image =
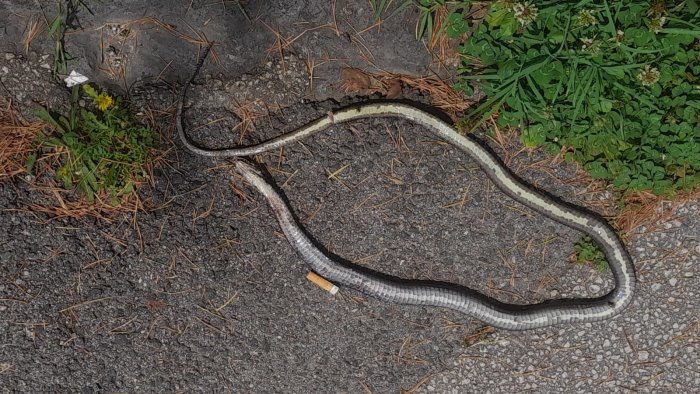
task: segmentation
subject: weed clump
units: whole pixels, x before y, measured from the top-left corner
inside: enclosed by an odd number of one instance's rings
[[[591,265],[601,272],[606,272],[609,268],[607,261],[604,254],[596,244],[587,236],[583,236],[574,246],[574,252],[571,259],[574,263],[584,265]]]
[[[97,197],[114,205],[119,205],[122,198],[131,196],[136,186],[148,176],[149,150],[155,147],[158,135],[155,131],[134,121],[125,107],[120,97],[114,98],[105,92],[99,92],[88,84],[83,84],[82,90],[90,102],[84,109],[78,105],[80,86],[73,86],[71,109],[66,116],[53,113],[45,108],[40,109],[37,114],[41,119],[51,126],[51,130],[39,133],[35,141],[41,148],[48,148],[56,152],[60,157],[60,163],[55,172],[56,177],[66,189],[80,189],[90,203]],[[28,169],[31,170],[37,155],[31,155],[28,162]]]

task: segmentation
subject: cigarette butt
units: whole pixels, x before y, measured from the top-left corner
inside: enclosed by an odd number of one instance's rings
[[[338,292],[339,288],[335,285],[329,281],[313,272],[309,272],[307,275],[307,279],[318,286],[334,295]]]

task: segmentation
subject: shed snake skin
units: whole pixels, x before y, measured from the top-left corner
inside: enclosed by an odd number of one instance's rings
[[[509,172],[492,153],[473,139],[459,134],[452,126],[431,114],[411,105],[395,102],[368,103],[339,109],[295,130],[255,145],[223,149],[205,149],[191,142],[182,126],[182,114],[187,90],[203,64],[208,48],[197,65],[194,73],[182,88],[177,108],[177,131],[184,146],[194,154],[210,157],[229,158],[240,158],[278,149],[324,131],[335,125],[368,118],[386,117],[406,119],[429,130],[437,137],[457,147],[473,159],[501,191],[522,204],[558,222],[587,234],[596,242],[604,253],[616,283],[614,289],[605,296],[592,299],[568,299],[552,300],[537,304],[524,305],[503,303],[462,286],[426,281],[404,280],[334,260],[318,249],[298,224],[284,200],[277,191],[254,166],[243,160],[236,160],[234,169],[265,197],[288,241],[313,271],[339,285],[354,289],[381,300],[395,303],[449,308],[474,317],[494,327],[513,330],[522,330],[568,323],[600,321],[617,315],[630,304],[635,290],[636,278],[633,263],[620,240],[606,222],[582,209],[561,203],[548,195],[526,185]]]

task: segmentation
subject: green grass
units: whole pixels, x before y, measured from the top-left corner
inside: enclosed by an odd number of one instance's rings
[[[476,32],[458,49],[464,57],[457,88],[471,95],[473,85],[478,84],[488,97],[470,116],[479,122],[499,110],[498,124],[519,127],[524,145],[529,147],[542,146],[549,151],[558,153],[565,147],[565,158],[582,164],[594,178],[609,181],[620,192],[649,190],[659,195],[695,189],[700,185],[700,26],[700,10],[696,1],[688,1],[666,5],[637,0],[601,2],[583,0],[576,2],[533,1],[531,5],[511,2],[494,2]]]

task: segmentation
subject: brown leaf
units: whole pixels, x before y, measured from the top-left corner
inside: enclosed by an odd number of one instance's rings
[[[347,92],[355,92],[370,89],[372,86],[372,80],[370,76],[366,73],[361,70],[354,68],[343,68],[341,70],[342,88]]]
[[[400,80],[399,80],[395,78],[387,82],[387,88],[386,97],[390,99],[394,99],[400,97],[402,94],[402,86]]]
[[[163,301],[159,300],[146,300],[146,305],[149,310],[149,311],[153,312],[161,310],[167,306],[168,304]]]

